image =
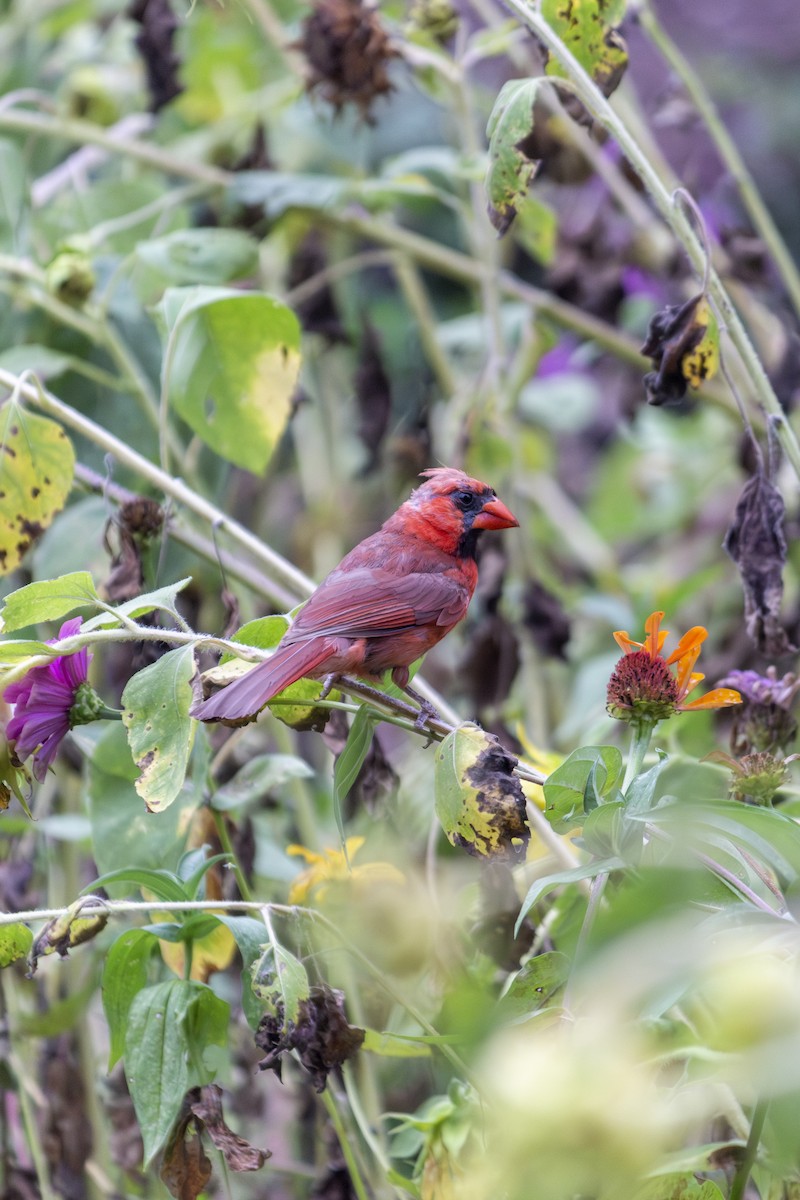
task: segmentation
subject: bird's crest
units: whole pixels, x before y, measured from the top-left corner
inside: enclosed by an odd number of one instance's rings
[[[421,477],[430,481],[422,487],[427,494],[445,495],[458,488],[479,493],[493,491],[486,484],[469,476],[460,469],[445,467],[428,468],[421,473]]]

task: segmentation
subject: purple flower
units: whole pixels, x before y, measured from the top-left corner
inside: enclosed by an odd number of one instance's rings
[[[43,781],[63,739],[73,724],[69,718],[79,690],[87,681],[90,653],[84,648],[71,655],[60,656],[45,665],[32,668],[21,681],[7,686],[4,699],[15,705],[14,714],[7,727],[7,739],[14,744],[15,757],[21,762],[33,755],[32,773],[39,782]],[[57,640],[72,636],[81,628],[81,617],[66,621],[61,627]]]
[[[767,675],[762,675],[754,670],[732,670],[721,683],[735,687],[751,704],[772,704],[788,710],[800,690],[800,677],[790,672],[778,679],[775,667],[767,667]]]

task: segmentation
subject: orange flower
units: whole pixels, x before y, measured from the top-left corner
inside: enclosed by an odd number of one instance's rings
[[[611,716],[634,723],[653,722],[666,718],[677,712],[720,708],[741,703],[739,692],[729,688],[718,688],[697,699],[687,702],[686,697],[705,676],[693,671],[708,631],[702,626],[694,626],[680,640],[675,650],[667,658],[661,653],[668,633],[660,628],[664,613],[658,611],[651,614],[645,624],[646,636],[644,642],[636,642],[624,631],[615,632],[614,637],[624,654],[617,664],[608,686],[607,708]]]

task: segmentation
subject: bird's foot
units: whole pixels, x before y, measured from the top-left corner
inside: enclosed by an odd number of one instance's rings
[[[322,690],[317,700],[323,700],[327,698],[333,688],[339,677],[339,676],[336,672],[332,672],[324,677]]]
[[[441,720],[440,715],[432,703],[407,684],[403,687],[403,691],[413,699],[419,707],[419,712],[414,723],[416,729],[423,730],[430,720]]]

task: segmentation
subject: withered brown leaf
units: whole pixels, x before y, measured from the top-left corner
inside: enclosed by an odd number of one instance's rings
[[[196,1200],[197,1195],[204,1190],[211,1176],[211,1165],[202,1146],[201,1134],[205,1131],[223,1155],[229,1168],[238,1172],[258,1170],[271,1155],[270,1151],[257,1148],[229,1128],[224,1119],[222,1104],[222,1089],[215,1084],[189,1089],[184,1097],[181,1109],[162,1157],[161,1177],[176,1200]]]
[[[345,997],[342,992],[322,984],[312,987],[308,999],[300,1002],[298,1020],[285,1028],[280,1004],[276,1014],[264,1014],[255,1035],[256,1046],[268,1052],[258,1065],[263,1070],[273,1070],[281,1078],[282,1054],[295,1049],[302,1064],[311,1075],[316,1092],[324,1092],[330,1072],[356,1053],[364,1041],[365,1030],[348,1024],[344,1008]]]
[[[783,570],[787,555],[784,522],[785,507],[782,495],[769,477],[767,472],[762,466],[745,485],[723,544],[724,548],[736,564],[741,575],[745,600],[745,621],[748,634],[760,651],[772,657],[786,654],[796,650],[780,622],[780,610],[783,593]]]

